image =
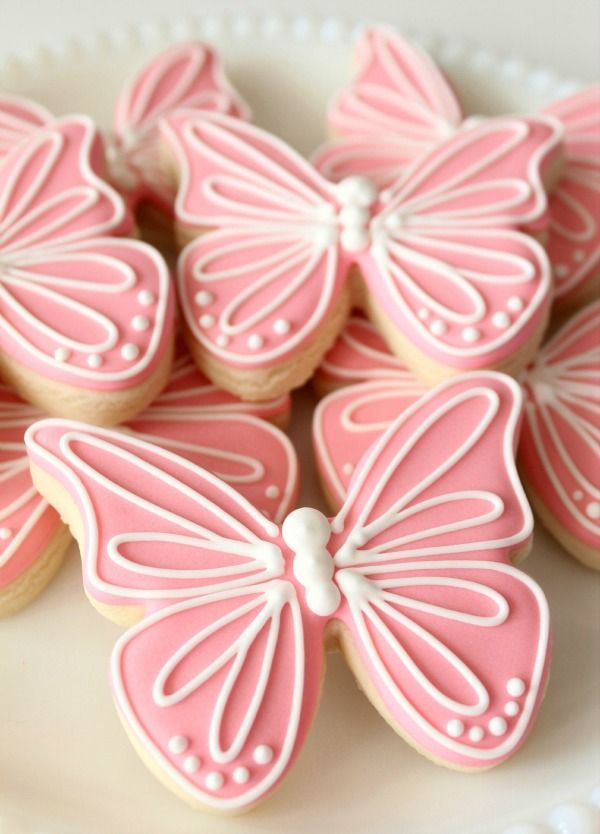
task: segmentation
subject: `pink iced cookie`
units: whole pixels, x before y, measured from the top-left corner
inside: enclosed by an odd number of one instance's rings
[[[535,508],[544,523],[567,549],[588,566],[600,569],[600,301],[584,308],[570,319],[543,347],[523,378],[526,396],[524,425],[519,450],[519,465]]]
[[[160,119],[180,107],[222,112],[243,118],[249,118],[249,109],[227,80],[218,57],[210,47],[197,41],[173,46],[161,52],[145,65],[126,85],[118,97],[112,131],[105,134],[107,171],[109,178],[133,210],[143,201],[148,201],[170,215],[175,194],[171,181],[161,164],[158,127]],[[52,114],[34,102],[10,97],[0,97],[0,159],[18,141],[52,119]]]
[[[600,293],[600,85],[596,85],[552,104],[544,112],[559,119],[565,127],[566,166],[559,184],[550,201],[551,221],[547,249],[554,268],[555,284],[555,304],[560,311],[571,310],[597,298]]]
[[[357,45],[359,67],[355,79],[334,99],[329,112],[330,127],[338,137],[315,153],[315,164],[326,176],[336,181],[351,174],[368,175],[383,187],[389,185],[406,167],[463,125],[460,103],[444,75],[425,52],[384,27],[371,27],[366,30]],[[548,250],[556,281],[556,305],[559,310],[569,310],[593,300],[600,290],[600,87],[594,86],[551,104],[544,112],[560,121],[565,129],[566,164],[558,187],[552,196],[549,207],[551,219]]]
[[[296,458],[288,439],[257,417],[284,422],[291,406],[285,398],[254,405],[243,403],[212,385],[199,373],[187,355],[180,355],[175,362],[169,385],[150,407],[123,428],[175,452],[214,472],[225,481],[232,484],[256,507],[268,517],[280,522],[295,501],[298,477]],[[23,436],[28,427],[43,415],[0,385],[0,613],[12,613],[29,602],[52,578],[71,539],[56,513],[36,491],[31,481]],[[101,602],[122,602],[121,598],[102,595],[103,581],[91,570],[89,594]],[[118,572],[111,580],[119,582]]]
[[[509,562],[528,548],[533,524],[511,457],[521,410],[521,392],[515,382],[496,374],[475,374],[448,382],[425,395],[390,426],[360,465],[345,504],[331,521],[315,509],[303,508],[288,514],[281,528],[260,514],[230,486],[167,451],[114,432],[62,421],[42,421],[28,431],[27,444],[34,471],[43,476],[49,498],[65,489],[74,505],[89,559],[145,568],[130,571],[130,594],[140,599],[139,621],[116,643],[111,666],[111,681],[120,716],[147,764],[167,784],[193,804],[223,811],[244,811],[268,794],[286,773],[300,749],[315,711],[321,682],[325,634],[337,638],[367,694],[398,732],[425,755],[453,767],[478,770],[497,764],[519,748],[532,725],[543,694],[549,658],[549,622],[546,602],[538,586]]]
[[[31,481],[23,436],[26,429],[42,415],[31,406],[21,400],[4,386],[0,384],[0,616],[16,613],[37,595],[51,579],[61,563],[70,539],[56,512],[37,492]]]
[[[561,133],[555,122],[537,118],[492,119],[459,132],[426,155],[382,193],[364,177],[349,177],[336,185],[329,183],[281,141],[254,126],[224,116],[181,111],[164,122],[165,137],[181,177],[175,213],[181,229],[189,237],[206,230],[183,251],[179,264],[179,294],[194,360],[220,385],[247,399],[283,392],[305,380],[338,333],[351,300],[363,305],[403,360],[430,381],[456,371],[495,365],[515,369],[536,347],[548,314],[550,277],[546,254],[536,241],[514,229],[543,222],[546,200],[542,181],[557,153]],[[347,274],[358,267],[365,285],[352,299]]]
[[[170,365],[174,310],[173,292],[166,263],[158,252],[144,243],[116,236],[132,230],[132,219],[119,195],[99,177],[103,152],[96,129],[86,116],[61,119],[36,131],[7,155],[0,169],[0,372],[22,396],[49,413],[79,416],[93,422],[119,422],[145,407],[165,383]]]
[[[586,564],[599,569],[600,534],[600,306],[599,302],[583,309],[541,348],[534,362],[522,373],[521,380],[525,393],[525,420],[517,459],[531,499],[542,520],[569,551]],[[327,356],[317,380],[321,389],[331,389],[355,383],[326,397],[316,411],[313,428],[316,457],[325,492],[334,507],[343,503],[359,459],[386,427],[420,395],[418,380],[386,351],[384,344],[366,321],[352,320],[352,324]]]

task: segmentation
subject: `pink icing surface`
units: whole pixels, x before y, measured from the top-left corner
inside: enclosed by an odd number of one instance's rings
[[[255,418],[273,419],[286,413],[290,406],[288,397],[257,403],[244,403],[209,383],[196,368],[188,355],[181,351],[175,362],[169,384],[152,405],[125,427],[217,473],[236,488],[267,516],[280,520],[295,500],[298,476],[296,461],[288,441],[281,433]],[[32,565],[45,549],[60,524],[58,516],[36,492],[31,481],[23,437],[27,428],[42,415],[3,386],[0,386],[0,528],[9,531],[6,538],[0,537],[0,588],[10,584]],[[114,597],[100,596],[103,601],[115,601]]]
[[[27,99],[13,96],[0,95],[0,160],[18,143],[52,119],[52,114],[40,105]]]
[[[32,460],[59,480],[76,500],[86,528],[87,559],[139,566],[142,544],[146,571],[130,570],[128,592],[144,606],[145,616],[117,642],[110,670],[119,712],[155,765],[191,800],[224,811],[250,807],[278,783],[297,755],[315,710],[322,668],[324,627],[333,619],[341,621],[367,676],[396,724],[422,749],[448,763],[480,769],[503,760],[521,745],[537,712],[547,673],[549,630],[547,606],[539,587],[509,564],[510,554],[528,544],[533,523],[515,471],[513,453],[522,402],[517,384],[498,374],[474,374],[446,383],[422,397],[397,418],[362,461],[343,507],[333,520],[307,507],[289,514],[281,529],[255,510],[232,487],[167,451],[115,432],[57,420],[39,422],[28,431],[27,444]]]
[[[600,550],[600,301],[583,308],[544,345],[523,379],[526,396],[524,427],[519,449],[519,463],[525,476],[542,499],[546,509],[576,539]]]
[[[91,122],[85,116],[59,120],[33,134],[7,155],[0,169],[0,298],[3,306],[0,327],[0,348],[22,365],[53,380],[81,387],[112,390],[131,387],[149,376],[163,358],[172,338],[174,300],[167,265],[156,250],[138,241],[108,236],[125,234],[132,229],[132,219],[119,196],[100,179],[102,152],[99,137]]]
[[[558,305],[569,300],[592,278],[598,277],[600,266],[600,86],[596,85],[552,104],[545,112],[559,119],[565,126],[566,165],[559,186],[552,196],[549,207],[551,220],[547,249],[554,268],[556,287],[556,301]]]
[[[41,415],[31,406],[25,403],[4,386],[0,384],[0,589],[10,585],[31,567],[48,546],[61,526],[59,516],[36,491],[31,481],[27,456],[23,439],[24,431]]]
[[[550,513],[577,539],[593,547],[600,547],[600,445],[598,441],[600,426],[599,386],[600,380],[600,306],[600,302],[587,306],[542,347],[535,360],[522,375],[525,397],[525,419],[518,452],[519,465]],[[317,462],[328,491],[337,503],[343,501],[362,455],[388,425],[419,396],[419,381],[399,363],[391,364],[383,342],[369,325],[359,319],[353,322],[329,353],[323,379],[337,385],[365,382],[341,390],[324,398],[315,415],[313,429]]]
[[[180,169],[181,185],[176,204],[177,220],[192,229],[213,229],[186,247],[179,261],[179,292],[186,323],[199,343],[222,361],[235,367],[268,367],[299,352],[335,305],[349,266],[357,263],[369,288],[397,328],[421,350],[443,364],[466,369],[500,363],[528,341],[541,324],[549,303],[550,270],[543,248],[515,228],[543,224],[547,205],[539,173],[556,153],[561,133],[555,122],[537,118],[491,119],[462,129],[424,156],[381,194],[364,178],[349,178],[333,187],[287,146],[256,127],[212,113],[200,119],[192,112],[181,111],[165,122],[165,137]]]

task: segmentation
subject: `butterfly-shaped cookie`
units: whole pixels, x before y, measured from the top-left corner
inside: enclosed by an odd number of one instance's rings
[[[200,374],[188,355],[182,352],[175,361],[169,384],[152,405],[123,428],[175,452],[216,473],[226,482],[234,485],[257,509],[276,521],[281,521],[293,505],[297,489],[298,473],[296,456],[287,437],[257,417],[284,423],[291,404],[285,398],[254,404],[243,403],[225,392],[220,391]],[[34,598],[50,580],[58,568],[71,539],[57,514],[37,492],[32,484],[23,438],[26,429],[43,415],[0,384],[0,615],[13,613]],[[105,603],[107,598],[98,592],[99,599]]]
[[[338,642],[374,704],[402,736],[427,755],[450,766],[480,770],[502,761],[520,746],[531,727],[544,690],[548,660],[549,623],[546,603],[539,586],[509,563],[526,552],[533,532],[531,515],[518,480],[512,455],[521,407],[520,387],[506,376],[482,373],[466,375],[429,392],[396,420],[362,460],[342,509],[332,520],[311,507],[294,510],[279,527],[254,509],[234,488],[172,453],[136,438],[67,421],[44,420],[28,430],[27,444],[35,478],[63,509],[66,495],[85,561],[109,572],[119,565],[137,621],[115,645],[110,677],[119,714],[135,745],[166,784],[194,804],[231,812],[248,808],[265,796],[288,771],[305,738],[317,705],[322,676],[325,638]]]
[[[179,107],[187,107],[226,113],[242,118],[249,118],[250,110],[227,80],[217,54],[208,46],[199,42],[176,44],[161,52],[139,70],[124,87],[117,100],[112,130],[104,134],[107,174],[111,182],[121,193],[131,208],[135,209],[141,201],[150,201],[164,212],[171,213],[175,193],[161,161],[158,127],[160,119]],[[0,159],[16,143],[41,126],[54,120],[52,114],[35,102],[23,98],[0,96]]]
[[[390,185],[410,164],[464,125],[461,105],[449,82],[427,53],[384,27],[371,27],[364,32],[357,45],[358,69],[355,79],[333,100],[329,113],[329,124],[336,137],[315,154],[315,164],[327,176],[336,181],[351,175],[366,174],[382,187]],[[557,307],[564,311],[594,300],[600,290],[600,86],[596,85],[570,95],[547,106],[543,112],[560,120],[565,129],[566,162],[561,180],[549,202],[550,222],[547,249],[554,269]]]
[[[179,264],[179,294],[192,353],[199,366],[241,397],[252,378],[260,398],[300,384],[314,368],[340,328],[351,301],[363,306],[406,362],[429,381],[453,372],[492,365],[515,370],[538,342],[548,313],[550,278],[546,255],[536,240],[516,230],[517,226],[542,224],[547,202],[542,183],[556,157],[561,131],[556,121],[539,118],[491,119],[458,132],[424,156],[383,192],[366,178],[350,176],[338,184],[328,183],[314,168],[281,141],[253,126],[221,115],[181,111],[164,121],[164,133],[181,180],[175,212],[181,230],[189,236],[204,232],[181,253]]]
[[[92,422],[115,422],[125,419],[145,406],[165,383],[170,365],[174,310],[173,292],[166,262],[155,249],[139,241],[119,237],[132,229],[132,218],[118,194],[101,179],[102,149],[98,133],[87,116],[62,119],[39,129],[12,149],[0,167],[0,374],[27,399],[49,413],[80,416]]]
[[[599,569],[600,537],[600,301],[583,308],[543,345],[533,362],[520,376],[525,398],[525,418],[518,451],[518,461],[530,498],[544,523],[570,552],[586,564]],[[365,451],[397,416],[414,403],[423,392],[422,386],[406,367],[388,352],[385,345],[370,323],[354,318],[340,340],[327,356],[317,377],[320,390],[342,389],[331,394],[320,403],[314,417],[313,432],[317,461],[324,488],[333,506],[339,506],[347,493],[358,462]]]

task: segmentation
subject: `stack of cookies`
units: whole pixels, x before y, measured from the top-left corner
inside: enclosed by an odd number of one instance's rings
[[[332,103],[328,116],[333,138],[309,161],[252,122],[250,110],[227,80],[215,51],[198,42],[175,46],[158,55],[127,84],[116,105],[113,131],[103,135],[88,116],[55,117],[38,104],[9,96],[0,99],[0,613],[12,615],[38,595],[57,571],[73,537],[80,547],[84,591],[100,613],[127,628],[114,648],[109,674],[117,711],[135,748],[158,779],[194,806],[226,812],[245,811],[268,795],[289,770],[308,733],[319,699],[326,650],[341,649],[367,697],[395,731],[433,762],[475,772],[502,762],[519,749],[534,723],[549,677],[551,613],[539,585],[514,566],[531,548],[535,513],[568,552],[589,568],[600,567],[600,87],[582,90],[536,114],[467,118],[452,86],[427,54],[384,27],[371,27],[359,38],[357,75]],[[311,507],[295,508],[300,471],[294,448],[283,432],[293,404],[289,392],[312,379],[319,397],[312,424],[315,458],[332,518]]]

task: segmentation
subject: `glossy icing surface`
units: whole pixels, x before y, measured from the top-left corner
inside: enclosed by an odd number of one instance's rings
[[[361,463],[345,504],[333,520],[308,507],[289,514],[281,529],[254,509],[232,487],[169,452],[135,438],[66,421],[45,420],[29,429],[27,441],[30,459],[60,481],[77,503],[84,526],[87,558],[131,564],[130,593],[143,605],[145,614],[116,644],[110,671],[119,712],[155,766],[192,801],[222,810],[247,809],[282,778],[300,748],[315,710],[322,667],[324,628],[332,620],[340,621],[353,652],[395,724],[421,748],[447,763],[478,768],[499,762],[521,745],[539,706],[547,669],[549,627],[546,603],[538,586],[508,563],[510,554],[528,544],[533,523],[511,459],[522,402],[517,384],[497,374],[474,374],[445,384],[426,394],[390,426]],[[492,456],[498,466],[483,466]]]
[[[18,143],[52,119],[52,114],[40,105],[25,98],[5,95],[0,95],[0,162],[9,151]]]
[[[584,308],[541,348],[535,360],[523,373],[521,379],[525,396],[525,419],[518,452],[519,465],[548,511],[576,539],[592,547],[600,547],[600,307],[599,301]],[[360,457],[388,425],[420,395],[418,380],[386,351],[385,344],[370,325],[358,319],[328,354],[322,379],[337,385],[367,381],[338,391],[322,400],[315,415],[313,433],[318,464],[325,484],[334,502],[341,503],[345,497]]]
[[[149,376],[164,357],[172,337],[174,304],[167,264],[155,249],[138,241],[114,237],[131,231],[132,220],[119,196],[100,177],[102,161],[101,143],[92,122],[84,116],[60,120],[34,132],[30,138],[14,147],[0,167],[0,297],[3,305],[0,323],[0,349],[21,365],[53,380],[87,388],[120,389],[131,387]]]
[[[425,52],[384,27],[371,27],[366,29],[357,46],[358,70],[354,78],[332,103],[329,113],[330,128],[338,137],[315,154],[315,164],[327,177],[336,181],[350,174],[366,174],[383,187],[388,186],[412,163],[432,147],[442,142],[463,124],[460,103],[442,72]],[[597,278],[600,267],[600,87],[595,85],[553,103],[544,112],[560,121],[565,129],[566,164],[559,184],[550,200],[549,210],[551,219],[547,249],[554,269],[557,305],[569,301],[592,278]]]
[[[297,461],[290,443],[282,433],[256,417],[271,419],[282,416],[290,408],[286,397],[257,404],[244,403],[213,386],[196,368],[187,354],[180,350],[168,385],[150,407],[124,426],[126,430],[171,450],[214,472],[237,489],[268,517],[281,521],[294,502],[298,479]],[[26,429],[43,415],[17,397],[4,386],[0,386],[0,588],[10,584],[38,559],[60,525],[58,515],[36,491],[32,483],[23,438]],[[108,580],[103,585],[91,565],[91,593],[97,593],[102,601],[121,601],[118,597],[99,594]],[[112,583],[119,582],[119,573],[112,576]]]
[[[549,304],[550,269],[543,249],[531,238],[516,231],[518,225],[542,223],[547,204],[539,173],[557,150],[561,134],[556,122],[535,118],[492,119],[460,130],[427,154],[381,193],[366,177],[351,176],[334,186],[324,180],[309,164],[281,142],[258,128],[220,115],[197,116],[183,110],[165,122],[165,136],[180,172],[180,188],[176,204],[177,219],[189,230],[213,229],[187,246],[179,261],[179,292],[187,327],[201,345],[220,360],[236,367],[269,367],[297,353],[326,319],[338,298],[349,267],[358,264],[368,288],[399,330],[415,346],[443,364],[467,369],[500,362],[522,346],[538,329]]]

